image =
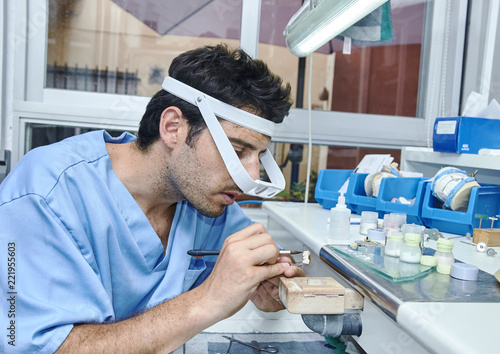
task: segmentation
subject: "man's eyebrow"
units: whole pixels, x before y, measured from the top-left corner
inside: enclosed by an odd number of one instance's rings
[[[240,145],[247,148],[251,150],[257,150],[256,146],[248,142],[238,138],[229,138],[230,142],[235,144]],[[267,150],[265,149],[260,152],[263,153]]]

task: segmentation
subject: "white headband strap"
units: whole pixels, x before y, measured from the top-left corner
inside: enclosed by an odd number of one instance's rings
[[[286,184],[283,174],[268,149],[261,155],[260,160],[271,182],[252,179],[240,161],[219,122],[216,115],[222,118],[249,129],[253,130],[271,137],[274,130],[275,123],[262,118],[222,102],[174,79],[170,77],[166,77],[162,85],[163,89],[184,100],[198,107],[229,173],[234,181],[243,192],[247,194],[265,198],[271,198],[284,189]]]
[[[162,85],[163,89],[184,100],[194,105],[198,105],[195,101],[197,97],[202,96],[206,98],[212,109],[218,117],[232,122],[236,124],[263,134],[272,137],[274,134],[276,123],[235,107],[219,100],[204,93],[171,77],[167,76],[164,80]],[[238,114],[235,114],[235,110],[239,110]]]

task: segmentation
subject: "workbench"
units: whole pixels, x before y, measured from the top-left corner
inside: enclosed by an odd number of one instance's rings
[[[433,271],[416,280],[396,283],[387,280],[334,251],[327,241],[329,210],[323,208],[318,204],[312,204],[267,201],[263,203],[262,210],[269,217],[267,225],[269,233],[286,249],[310,250],[312,258],[311,263],[303,268],[307,276],[330,276],[345,286],[354,288],[365,297],[365,304],[362,312],[363,332],[359,337],[354,337],[355,341],[368,353],[487,353],[498,351],[498,335],[500,331],[500,285],[491,274],[500,269],[500,258],[488,256],[484,253],[479,253],[466,237],[448,234],[442,236],[454,239],[454,256],[457,261],[476,265],[480,269],[477,281],[463,281]],[[359,233],[359,225],[351,225],[350,238],[352,242],[364,238]],[[431,251],[436,249],[436,240],[427,240],[424,246]]]

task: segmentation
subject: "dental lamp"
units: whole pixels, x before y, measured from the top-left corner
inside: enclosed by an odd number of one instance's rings
[[[305,57],[319,48],[331,39],[338,35],[389,0],[305,0],[301,8],[294,14],[285,28],[284,33],[286,44],[291,53],[299,57]]]

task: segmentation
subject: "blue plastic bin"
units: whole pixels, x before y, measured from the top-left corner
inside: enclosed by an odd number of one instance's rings
[[[496,185],[487,185],[472,188],[467,211],[463,212],[442,209],[442,204],[433,195],[430,186],[430,182],[425,182],[424,200],[423,201],[421,215],[424,225],[430,228],[435,228],[442,232],[452,233],[461,235],[472,234],[474,228],[479,228],[480,219],[475,218],[476,213],[490,216],[500,215],[500,186]],[[488,219],[482,223],[482,228],[489,227]]]
[[[377,202],[377,198],[373,197],[368,197],[366,194],[364,184],[365,180],[368,175],[367,173],[354,173],[350,175],[350,180],[346,196],[346,203],[348,208],[353,212],[359,215],[364,211],[377,211],[381,219],[385,213],[379,212],[376,208]]]
[[[423,225],[423,222],[421,218],[421,210],[424,194],[424,187],[426,178],[410,177],[404,178],[384,178],[382,179],[376,205],[377,211],[385,213],[403,213],[407,215],[407,223],[414,223],[419,225]],[[399,197],[403,197],[410,200],[415,199],[414,204],[409,205],[393,202],[391,200]]]
[[[336,206],[340,194],[338,191],[353,172],[352,170],[344,170],[328,169],[324,169],[319,171],[318,179],[316,184],[315,191],[315,199],[322,207],[326,209],[330,209]],[[347,194],[346,196],[346,204],[347,202]]]

